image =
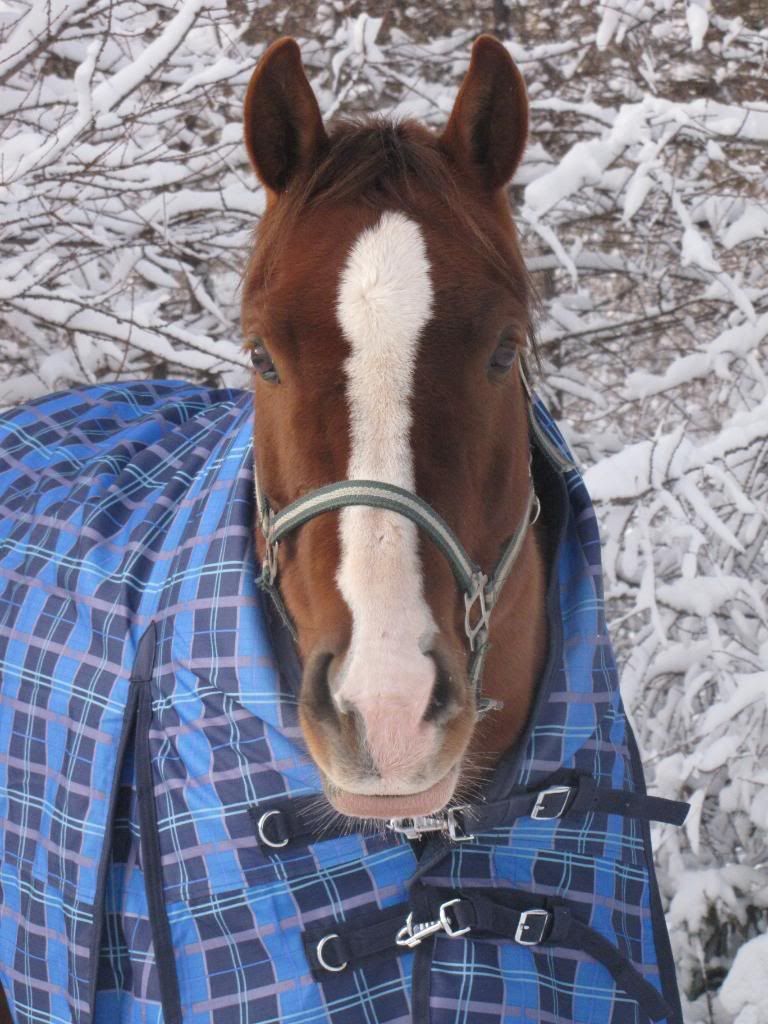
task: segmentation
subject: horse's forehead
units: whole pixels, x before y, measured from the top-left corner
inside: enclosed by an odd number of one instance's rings
[[[352,203],[309,208],[287,226],[265,283],[252,289],[253,300],[244,305],[244,321],[252,315],[259,319],[266,335],[295,335],[297,347],[311,346],[316,356],[333,361],[343,358],[340,306],[342,289],[350,296],[353,280],[369,296],[369,311],[389,312],[392,329],[407,331],[412,318],[420,323],[423,283],[428,278],[433,296],[428,322],[444,326],[460,319],[464,324],[482,319],[504,299],[505,289],[493,267],[461,224],[435,216],[428,204],[422,212]]]
[[[433,291],[426,241],[421,227],[413,220],[398,212],[385,212],[374,225],[365,229],[357,236],[340,274],[337,301],[337,315],[343,333],[352,346],[373,349],[393,359],[408,358],[417,343],[422,329],[432,313]]]

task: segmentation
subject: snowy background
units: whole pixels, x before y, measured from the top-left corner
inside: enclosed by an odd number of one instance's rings
[[[241,144],[241,105],[248,76],[265,46],[283,32],[296,35],[325,115],[382,111],[444,124],[476,34],[492,30],[504,41],[524,72],[532,101],[533,127],[527,157],[510,191],[540,295],[541,390],[583,464],[602,522],[610,622],[623,672],[623,685],[655,792],[693,803],[685,830],[662,827],[654,833],[662,887],[690,1023],[768,1024],[768,595],[768,343],[768,102],[768,15],[764,0],[659,0],[380,3],[274,3],[257,0],[0,0],[0,406],[89,381],[168,375],[247,387],[238,323],[238,285],[251,233],[263,206]]]

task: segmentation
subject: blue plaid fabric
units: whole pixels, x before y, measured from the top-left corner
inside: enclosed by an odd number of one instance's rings
[[[305,928],[405,902],[415,871],[425,884],[516,889],[567,897],[579,918],[605,936],[676,1007],[672,964],[655,884],[647,823],[604,813],[544,822],[527,817],[420,862],[412,845],[393,834],[351,834],[264,852],[254,840],[252,811],[282,798],[320,794],[319,779],[300,738],[295,693],[273,658],[253,553],[252,397],[244,392],[207,390],[178,381],[101,386],[49,397],[0,416],[0,977],[17,1024],[162,1024],[406,1024],[414,1011],[414,972],[428,972],[427,1019],[434,1024],[490,1024],[523,1020],[562,1024],[644,1024],[643,1012],[600,963],[575,949],[439,937],[431,945],[317,982],[310,972],[302,939]],[[513,786],[536,786],[559,770],[575,769],[613,788],[643,789],[639,760],[620,700],[615,665],[604,621],[597,523],[581,479],[575,469],[564,475],[568,496],[551,617],[553,649],[528,735],[496,772],[487,797],[498,800]],[[151,628],[153,662],[148,679],[136,678],[135,662]],[[538,423],[562,452],[568,450],[543,406],[536,401]],[[142,764],[151,774],[151,796],[137,790]]]

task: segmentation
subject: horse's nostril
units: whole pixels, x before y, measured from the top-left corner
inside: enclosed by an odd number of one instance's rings
[[[460,703],[457,690],[458,682],[451,673],[449,668],[443,663],[438,653],[433,651],[428,654],[434,661],[436,668],[436,676],[430,700],[423,718],[426,723],[439,724],[453,717],[459,709]]]

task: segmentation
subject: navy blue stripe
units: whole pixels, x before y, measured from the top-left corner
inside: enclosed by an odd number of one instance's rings
[[[105,839],[97,875],[96,898],[93,911],[93,924],[91,947],[89,956],[93,969],[89,980],[88,1009],[88,1018],[85,1024],[95,1019],[95,1001],[98,972],[97,968],[103,927],[106,880],[113,844],[113,827],[119,789],[119,782],[127,750],[135,732],[138,701],[138,689],[132,678],[129,689],[115,763],[114,773],[110,790],[110,798],[105,827]]]
[[[643,849],[649,878],[652,927],[657,954],[662,990],[671,1011],[668,1018],[669,1024],[684,1024],[681,1002],[674,964],[675,963],[665,919],[652,852],[650,826],[647,821],[641,821],[640,826],[643,837]],[[645,794],[646,787],[638,745],[632,727],[627,723],[627,739],[632,767],[638,790]]]
[[[136,772],[139,819],[144,872],[155,959],[157,966],[165,1024],[182,1024],[181,1004],[174,952],[165,904],[160,846],[156,818],[149,735],[152,719],[152,692],[151,687],[157,642],[156,624],[151,623],[140,639],[132,674],[132,683],[138,691],[138,718],[136,730]]]

